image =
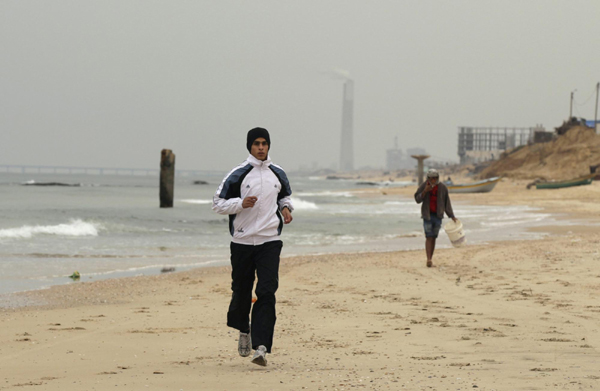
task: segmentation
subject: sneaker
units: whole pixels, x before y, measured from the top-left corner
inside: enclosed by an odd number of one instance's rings
[[[251,362],[261,366],[267,366],[267,361],[266,357],[267,351],[266,347],[264,345],[260,345],[255,351],[254,355]]]
[[[251,352],[252,348],[251,339],[250,333],[244,333],[240,332],[239,336],[238,345],[238,352],[240,356],[245,357],[249,356]]]

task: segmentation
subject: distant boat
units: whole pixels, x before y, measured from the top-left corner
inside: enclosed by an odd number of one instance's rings
[[[594,173],[595,174],[590,174],[586,176],[568,180],[560,181],[544,182],[536,183],[536,189],[551,189],[571,187],[576,186],[587,185],[591,184],[594,178],[598,174]]]
[[[499,181],[501,180],[501,177],[495,177],[484,180],[467,184],[446,184],[448,189],[449,193],[484,193],[491,192]]]

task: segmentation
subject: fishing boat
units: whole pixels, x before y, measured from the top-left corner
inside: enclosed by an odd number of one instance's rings
[[[551,189],[571,187],[576,186],[587,185],[591,184],[594,178],[598,174],[594,173],[586,176],[568,180],[560,181],[541,182],[535,184],[536,189]]]
[[[495,177],[484,180],[467,184],[448,184],[446,185],[448,189],[449,193],[484,193],[491,192],[499,181],[501,180],[501,177]]]

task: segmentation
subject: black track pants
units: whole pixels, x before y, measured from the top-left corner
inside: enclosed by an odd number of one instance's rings
[[[267,349],[267,353],[271,352],[276,316],[275,303],[276,305],[275,293],[278,288],[278,274],[280,259],[280,255],[283,243],[279,241],[273,241],[256,246],[231,243],[232,287],[232,297],[227,315],[227,325],[243,332],[247,332],[250,327],[249,315],[252,308],[252,318],[251,337],[253,350],[263,344]],[[256,273],[258,280],[255,291],[258,300],[252,305],[252,290]]]

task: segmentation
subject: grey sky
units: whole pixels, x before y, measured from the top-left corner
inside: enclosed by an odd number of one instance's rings
[[[435,156],[457,160],[457,125],[490,126],[533,126],[540,123],[550,130],[568,116],[570,91],[577,89],[574,115],[593,118],[595,101],[594,88],[600,77],[600,1],[483,1],[351,1],[347,0],[257,1],[40,1],[4,0],[0,2],[0,127],[2,136],[0,164],[24,164],[156,168],[162,147],[174,149],[179,169],[226,169],[246,158],[245,135],[249,128],[262,125],[271,131],[273,159],[290,171],[315,162],[327,167],[339,161],[342,82],[324,75],[334,67],[349,70],[355,82],[355,166],[384,167],[386,150],[398,135],[400,148],[422,146]]]

